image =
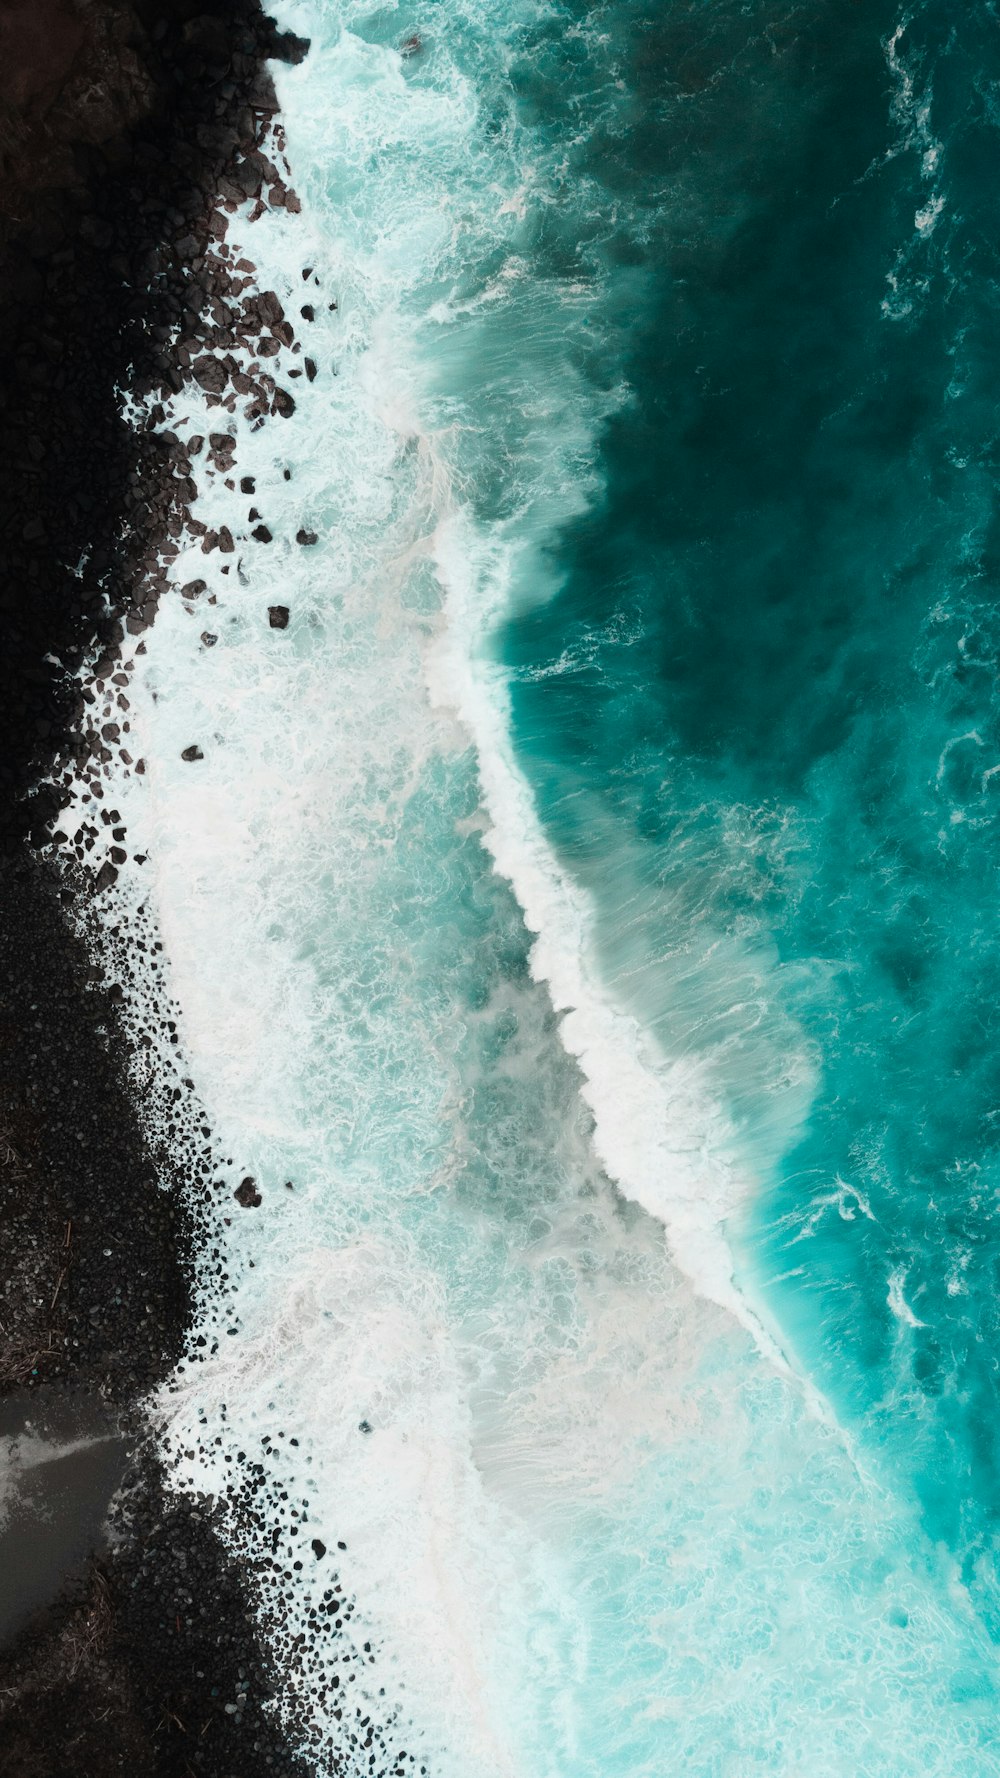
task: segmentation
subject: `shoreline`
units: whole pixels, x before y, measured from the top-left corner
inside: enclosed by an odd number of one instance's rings
[[[152,620],[194,487],[179,441],[163,429],[165,403],[191,373],[190,338],[208,335],[206,351],[225,350],[210,243],[225,230],[224,208],[259,192],[268,175],[259,130],[277,111],[265,58],[301,59],[307,45],[278,33],[253,0],[232,0],[210,16],[177,2],[168,10],[110,2],[81,20],[54,3],[4,20],[0,106],[5,127],[0,204],[3,310],[10,364],[0,415],[8,474],[0,512],[4,643],[0,693],[0,1200],[8,1260],[0,1286],[0,1395],[45,1401],[59,1390],[122,1430],[129,1464],[106,1547],[68,1575],[63,1591],[0,1647],[0,1775],[11,1778],[119,1773],[306,1776],[308,1769],[263,1705],[275,1686],[246,1575],[218,1538],[210,1503],[170,1492],[140,1405],[176,1365],[191,1312],[192,1245],[197,1234],[188,1156],[154,1153],[130,1071],[131,1040],[120,1017],[121,986],[102,975],[85,935],[127,854],[127,836],[106,810],[109,848],[82,834],[75,865],[48,852],[59,813],[82,777],[98,799],[111,744],[126,750],[127,717],[97,726],[77,675],[87,660],[107,675]],[[118,412],[119,388],[153,404],[147,431],[133,429]],[[151,1074],[150,1095],[173,1089]]]

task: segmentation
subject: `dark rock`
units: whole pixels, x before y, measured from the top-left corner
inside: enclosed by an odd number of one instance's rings
[[[192,744],[182,750],[181,757],[185,762],[193,762],[202,760],[204,756],[203,752],[197,744]]]
[[[272,327],[284,319],[284,310],[276,294],[272,291],[264,291],[249,299],[245,305],[248,310],[257,315],[264,325]]]
[[[302,546],[314,546],[318,541],[318,535],[314,532],[301,527],[296,534],[296,542]]]
[[[182,486],[204,438],[157,438],[167,393],[191,377],[223,419],[236,409],[231,380],[241,315],[205,231],[225,232],[217,195],[275,103],[263,58],[269,44],[297,57],[297,40],[278,39],[254,0],[169,0],[38,0],[1,9],[0,98],[0,301],[8,359],[0,399],[0,599],[8,602],[0,661],[0,1220],[0,1389],[16,1376],[70,1379],[126,1412],[168,1377],[186,1344],[200,1175],[193,1149],[150,1154],[148,1130],[130,1092],[134,1058],[121,1027],[121,992],[105,991],[78,935],[94,917],[91,896],[110,892],[127,840],[101,766],[127,753],[99,698],[81,739],[79,663],[104,658],[107,685],[124,639],[149,623],[164,579],[156,570],[196,538],[223,539],[181,516],[195,485]],[[244,1569],[218,1542],[210,1512],[143,1472],[120,1543],[23,1642],[0,1649],[0,1767],[4,1778],[179,1778],[183,1770],[230,1778],[304,1778],[310,1766],[290,1751],[263,1705],[275,1679],[261,1655]],[[21,837],[42,846],[66,797],[72,764],[109,818],[86,825],[76,854],[96,860],[72,874],[72,845],[57,875]],[[142,1092],[167,1093],[153,1049]],[[122,389],[149,415],[138,429],[121,409]],[[248,169],[257,188],[269,164],[265,154]],[[122,938],[124,978],[140,962]],[[225,1715],[222,1700],[240,1696],[239,1721]],[[105,824],[115,844],[98,871]]]
[[[294,65],[301,63],[309,52],[310,40],[299,37],[290,31],[274,35],[269,53],[275,59]]]
[[[254,528],[251,534],[258,541],[265,544],[272,542],[272,534],[266,525],[260,524]]]
[[[304,361],[305,370],[308,382],[314,381],[317,374],[317,367],[315,362],[312,358],[307,356]]]
[[[281,605],[268,607],[269,624],[272,629],[284,630],[288,627],[289,619],[289,608]]]
[[[183,27],[182,36],[185,45],[196,50],[203,61],[218,69],[226,69],[229,65],[231,50],[229,30],[224,19],[207,11],[187,20]]]
[[[192,375],[202,389],[208,393],[223,394],[228,378],[228,371],[218,358],[204,354],[195,360],[192,366]]]
[[[319,1537],[311,1539],[311,1546],[318,1561],[326,1555],[326,1545]]]
[[[262,1203],[262,1197],[252,1176],[246,1176],[233,1194],[236,1200],[241,1206],[246,1208],[257,1207]]]
[[[201,633],[200,639],[204,647],[209,648],[213,647],[217,644],[218,637],[214,634],[206,631]]]
[[[252,495],[255,491],[255,478],[251,476],[243,476],[240,480],[240,488],[243,493]]]
[[[272,404],[272,411],[283,417],[290,417],[295,411],[295,403],[290,393],[280,388],[275,391]]]

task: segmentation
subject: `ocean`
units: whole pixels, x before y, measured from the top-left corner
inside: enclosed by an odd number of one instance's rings
[[[277,17],[313,47],[276,78],[299,213],[234,216],[229,235],[278,294],[316,366],[290,418],[230,428],[271,542],[176,560],[177,598],[163,601],[130,680],[131,749],[146,765],[108,791],[148,862],[108,900],[116,936],[155,920],[176,1015],[177,1129],[193,1082],[225,1166],[206,1230],[189,1354],[155,1407],[177,1486],[217,1494],[232,1545],[252,1563],[289,1713],[322,1773],[424,1772],[442,1778],[975,1778],[1000,1771],[997,1402],[997,797],[1000,792],[994,492],[998,245],[993,196],[1000,67],[996,7],[716,0],[643,6],[449,0],[380,9],[343,0],[285,0]],[[237,532],[252,501],[219,475],[199,478],[198,517]],[[188,388],[171,423],[208,431],[201,395]],[[245,1175],[262,1202],[233,1203]]]

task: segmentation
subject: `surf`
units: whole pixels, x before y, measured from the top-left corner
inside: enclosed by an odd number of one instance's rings
[[[622,255],[636,218],[596,178],[589,147],[623,133],[632,99],[620,63],[633,15],[455,6],[435,22],[301,1],[279,18],[313,43],[307,61],[277,79],[300,213],[234,217],[230,237],[291,314],[306,304],[314,380],[297,382],[295,413],[260,430],[234,422],[236,477],[249,476],[270,543],[182,556],[130,680],[130,747],[146,768],[109,789],[148,863],[110,894],[106,941],[156,925],[166,977],[130,990],[129,1014],[176,1089],[163,1139],[210,1140],[185,1114],[190,1080],[209,1120],[217,1192],[206,1207],[196,1320],[184,1364],[152,1408],[178,1489],[210,1493],[249,1568],[284,1681],[279,1702],[321,1770],[422,1769],[448,1778],[814,1771],[827,1774],[988,1771],[996,1760],[992,1655],[960,1584],[909,1505],[854,1465],[837,1430],[804,1413],[801,1387],[775,1366],[734,1274],[728,1227],[809,1118],[817,1050],[775,994],[776,948],[703,917],[712,858],[692,845],[677,875],[674,940],[662,942],[663,891],[578,779],[548,798],[524,724],[523,685],[596,671],[603,649],[636,646],[625,619],[573,634],[550,661],[531,626],[566,590],[557,551],[569,527],[601,509],[607,426],[634,403],[626,350],[650,285]],[[199,476],[198,517],[246,530],[249,504],[222,473]],[[754,804],[731,802],[729,856],[744,860],[762,830]],[[207,432],[205,406],[187,389],[170,423]],[[513,662],[502,631],[518,621],[532,644]],[[783,857],[780,820],[768,832],[769,857]],[[162,1033],[166,990],[179,1042]],[[706,1042],[682,1045],[693,1017]]]

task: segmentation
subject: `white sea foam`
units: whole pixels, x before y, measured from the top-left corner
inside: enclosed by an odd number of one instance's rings
[[[661,1054],[633,1016],[616,1007],[601,979],[595,957],[595,911],[587,892],[561,869],[543,833],[529,788],[513,758],[504,674],[486,661],[484,646],[492,624],[506,609],[508,563],[502,555],[492,562],[468,519],[457,513],[441,521],[435,539],[436,561],[447,595],[448,632],[432,656],[429,681],[436,700],[457,710],[476,742],[483,793],[492,822],[485,839],[499,871],[511,881],[534,941],[532,972],[546,983],[561,1019],[560,1037],[584,1070],[583,1094],[595,1117],[595,1147],[612,1180],[667,1228],[675,1257],[699,1290],[750,1327],[769,1355],[781,1358],[733,1282],[733,1258],[725,1236],[725,1223],[753,1184],[739,1170],[735,1132],[706,1079],[707,1064],[699,1057],[674,1060]]]
[[[907,1269],[901,1266],[894,1269],[888,1280],[887,1303],[896,1319],[913,1330],[927,1325],[917,1317],[906,1300],[904,1295],[907,1273]]]

